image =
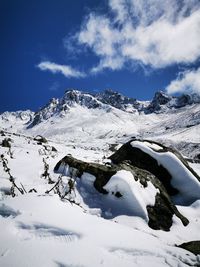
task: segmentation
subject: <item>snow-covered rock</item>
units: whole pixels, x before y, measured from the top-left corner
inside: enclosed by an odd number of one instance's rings
[[[155,175],[163,184],[170,195],[172,195],[174,200],[176,204],[188,205],[199,199],[200,193],[200,178],[197,174],[188,164],[182,157],[179,153],[173,150],[162,145],[151,141],[144,140],[135,140],[127,143],[121,147],[118,151],[113,154],[110,158],[115,164],[117,164],[125,160],[129,160],[133,166],[139,167],[149,171]]]
[[[172,202],[166,190],[157,178],[152,174],[147,171],[132,166],[123,161],[118,165],[112,165],[108,166],[100,164],[82,161],[76,159],[71,156],[66,156],[57,163],[54,170],[57,172],[73,178],[79,178],[81,184],[83,179],[89,181],[90,187],[94,187],[98,192],[104,194],[105,196],[100,196],[102,204],[97,203],[96,209],[100,207],[105,217],[115,217],[120,215],[139,216],[148,222],[148,225],[154,229],[160,229],[168,231],[172,225],[172,218],[174,214],[181,220],[184,225],[188,225],[188,220],[182,216]],[[105,211],[105,207],[110,207],[109,212]],[[89,176],[89,180],[85,178]]]

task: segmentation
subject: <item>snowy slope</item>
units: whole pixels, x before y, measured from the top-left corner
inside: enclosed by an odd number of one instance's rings
[[[53,190],[48,194],[44,193],[53,187],[42,175],[44,171],[44,165],[43,158],[49,165],[49,173],[52,180],[57,181],[59,175],[53,172],[54,165],[65,155],[69,153],[76,157],[89,161],[102,162],[104,154],[101,150],[87,150],[69,145],[64,145],[49,141],[47,148],[30,138],[6,133],[6,138],[12,138],[11,150],[13,154],[11,158],[8,148],[0,147],[0,152],[8,161],[8,165],[18,187],[23,186],[27,192],[33,188],[38,191],[22,195],[16,190],[16,197],[12,198],[9,194],[11,183],[8,175],[3,169],[1,161],[0,172],[0,241],[0,266],[13,266],[17,267],[30,266],[85,266],[89,267],[100,266],[132,266],[159,266],[199,266],[200,258],[191,253],[175,246],[187,241],[200,239],[199,225],[200,219],[200,204],[199,200],[188,206],[178,206],[179,210],[190,219],[189,225],[185,228],[179,219],[175,219],[170,232],[156,231],[148,227],[144,204],[151,203],[156,192],[149,185],[143,194],[138,183],[132,180],[131,174],[125,171],[120,172],[113,176],[106,186],[107,190],[114,191],[118,187],[127,194],[123,201],[114,199],[111,194],[105,196],[97,192],[92,185],[93,177],[87,174],[80,180],[76,180],[76,187],[70,197],[76,200],[76,205],[66,200],[61,201]],[[68,177],[63,175],[63,183],[67,186]],[[199,164],[193,164],[194,168],[199,171]],[[102,213],[107,214],[107,219],[102,218]],[[52,146],[56,148],[58,152],[50,150]],[[130,216],[130,208],[136,213]],[[5,136],[1,136],[1,141]]]

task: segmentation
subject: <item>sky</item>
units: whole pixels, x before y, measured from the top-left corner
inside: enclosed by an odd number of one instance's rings
[[[143,100],[152,99],[156,91],[163,90],[170,94],[191,93],[200,93],[200,0],[86,0],[4,0],[0,0],[0,60],[1,64],[0,79],[0,112],[30,109],[36,111],[45,104],[53,97],[62,97],[66,89],[72,88],[88,92],[97,92],[107,89],[112,89],[128,96]]]

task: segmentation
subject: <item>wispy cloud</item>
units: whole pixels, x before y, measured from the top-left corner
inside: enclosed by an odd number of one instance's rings
[[[49,88],[50,91],[57,91],[58,90],[60,86],[59,82],[55,81]]]
[[[70,66],[66,65],[62,65],[58,64],[48,61],[46,61],[39,63],[37,66],[40,70],[45,71],[49,71],[55,74],[56,73],[60,73],[64,75],[65,77],[70,78],[81,78],[85,77],[85,73],[83,72],[81,72],[75,69]]]
[[[195,62],[200,56],[200,4],[199,0],[167,0],[163,1],[153,0],[109,0],[109,7],[111,16],[94,13],[89,14],[82,25],[80,31],[74,34],[73,39],[81,47],[86,48],[93,52],[100,61],[91,70],[92,73],[96,73],[106,69],[117,70],[122,68],[129,62],[131,66],[141,64],[155,68],[161,68],[179,63],[188,64]],[[71,43],[68,44],[70,48]]]
[[[200,68],[197,68],[199,69],[186,71],[179,74],[176,80],[171,81],[171,83],[166,87],[166,91],[170,94],[179,93],[195,93],[200,94]]]

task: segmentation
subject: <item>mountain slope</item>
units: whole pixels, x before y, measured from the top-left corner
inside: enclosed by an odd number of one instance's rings
[[[67,90],[62,98],[58,99],[51,99],[48,104],[34,114],[28,111],[24,113],[20,118],[20,112],[12,113],[4,113],[0,115],[1,128],[12,132],[12,127],[19,132],[30,135],[34,135],[41,134],[48,138],[73,145],[95,149],[107,149],[108,147],[117,143],[123,143],[134,136],[141,138],[149,138],[175,146],[187,156],[194,158],[198,156],[200,137],[198,133],[200,129],[200,97],[197,95],[184,95],[177,97],[171,97],[162,92],[157,92],[152,101],[139,101],[135,99],[129,98],[111,90],[107,90],[101,93],[95,94],[90,94],[75,90]]]

